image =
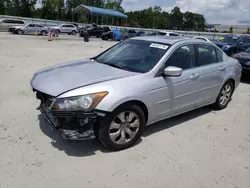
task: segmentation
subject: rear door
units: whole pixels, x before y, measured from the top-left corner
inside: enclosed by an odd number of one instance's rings
[[[196,58],[196,62],[195,66],[196,66],[198,77],[198,82],[199,92],[197,106],[202,106],[208,104],[209,104],[215,101],[220,90],[223,82],[224,80],[224,76],[226,73],[226,65],[224,61],[223,63],[223,56],[221,51],[216,48],[212,45],[208,44],[195,44]]]

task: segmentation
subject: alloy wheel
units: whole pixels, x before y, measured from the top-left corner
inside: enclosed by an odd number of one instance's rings
[[[220,95],[220,104],[223,106],[225,106],[228,102],[230,99],[232,92],[232,88],[230,84],[226,84],[223,88]]]
[[[109,136],[113,143],[118,144],[125,144],[129,142],[137,135],[140,125],[140,120],[137,114],[131,111],[125,111],[127,112],[122,112],[115,117],[111,123],[109,129]]]

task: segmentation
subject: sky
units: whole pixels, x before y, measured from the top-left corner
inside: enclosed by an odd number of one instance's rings
[[[160,6],[166,11],[171,11],[173,7],[178,6],[182,12],[189,11],[196,13],[199,13],[204,15],[207,21],[207,23],[212,24],[250,24],[250,0],[124,0],[122,5],[126,12],[127,11],[141,10],[153,6]]]

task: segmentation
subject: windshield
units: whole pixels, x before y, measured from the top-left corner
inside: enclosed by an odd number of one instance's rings
[[[95,58],[96,61],[100,63],[107,64],[107,65],[126,70],[136,72],[145,73],[151,70],[158,62],[163,56],[169,48],[169,44],[166,44],[154,42],[139,40],[131,39],[122,42]]]
[[[230,43],[235,44],[237,41],[238,37],[232,36],[225,36],[221,41],[225,43]]]
[[[250,47],[246,49],[245,52],[246,52],[250,53]]]

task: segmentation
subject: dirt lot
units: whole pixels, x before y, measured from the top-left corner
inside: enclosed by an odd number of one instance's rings
[[[209,188],[214,187],[223,188],[250,188],[250,179],[250,83],[241,83],[227,109],[220,111],[212,111],[206,107],[162,122],[147,128],[141,142],[132,148],[119,152],[109,152],[105,150],[96,141],[80,142],[65,142],[57,133],[50,130],[35,108],[39,105],[30,87],[29,82],[34,72],[41,68],[58,63],[92,56],[114,44],[114,42],[105,42],[98,39],[92,39],[88,44],[75,37],[64,36],[49,43],[46,38],[31,36],[16,36],[0,33],[0,123],[0,187],[7,188],[36,188],[59,187],[63,188],[78,187],[126,188],[130,187],[159,188],[176,187],[185,188]]]

